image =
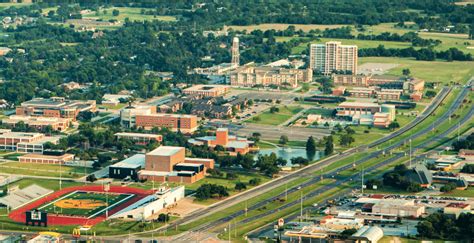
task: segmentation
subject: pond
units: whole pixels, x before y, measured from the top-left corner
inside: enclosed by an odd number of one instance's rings
[[[277,157],[285,159],[289,163],[286,165],[291,166],[291,160],[292,158],[301,157],[305,158],[311,161],[315,160],[319,160],[323,155],[324,154],[320,151],[316,151],[314,155],[310,157],[307,153],[305,148],[292,148],[290,147],[286,148],[278,148],[266,149],[262,149],[257,153],[257,157],[259,155],[268,155],[272,153],[276,153]]]

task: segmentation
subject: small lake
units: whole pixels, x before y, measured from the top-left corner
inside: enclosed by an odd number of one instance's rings
[[[287,160],[287,166],[291,166],[291,160],[292,158],[301,157],[305,158],[311,161],[315,160],[319,160],[322,156],[322,152],[318,151],[317,150],[313,157],[309,157],[308,155],[305,148],[273,148],[271,149],[262,149],[257,153],[257,157],[259,155],[270,155],[271,153],[275,153],[278,157]]]

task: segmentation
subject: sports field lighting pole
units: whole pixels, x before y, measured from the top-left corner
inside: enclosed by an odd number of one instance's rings
[[[410,137],[409,142],[409,164],[411,168],[412,165],[412,140]]]
[[[108,210],[109,206],[108,199],[108,192],[110,189],[110,183],[107,183],[106,185],[105,183],[104,190],[106,193],[106,221],[108,218]]]
[[[59,190],[62,190],[62,162],[59,163],[60,169],[59,174],[60,172],[59,186]]]

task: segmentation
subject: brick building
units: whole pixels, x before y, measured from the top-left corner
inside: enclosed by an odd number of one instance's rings
[[[221,85],[195,85],[191,87],[183,90],[183,93],[187,95],[201,95],[205,97],[217,97],[222,96],[229,92],[230,89],[229,86]]]
[[[219,145],[223,147],[232,154],[235,155],[239,153],[241,154],[245,154],[252,150],[259,149],[255,146],[253,141],[250,141],[245,138],[237,137],[238,136],[229,135],[227,128],[218,128],[215,136],[211,136],[199,137],[193,139],[189,139],[188,142],[193,145],[206,145],[213,148]]]
[[[71,122],[72,118],[50,117],[39,117],[31,116],[17,115],[13,115],[8,118],[2,120],[2,124],[7,124],[13,126],[13,127],[20,122],[24,123],[30,127],[33,127],[42,130],[46,127],[50,126],[54,130],[58,131],[62,131],[66,130],[69,126]]]
[[[260,67],[256,67],[252,65],[246,65],[241,67],[230,73],[229,78],[232,86],[251,87],[259,85],[264,86],[274,85],[281,86],[286,85],[295,88],[299,82],[304,83],[311,82],[313,74],[311,69],[291,69],[285,68],[264,66]]]
[[[21,103],[21,106],[16,108],[16,115],[31,116],[56,117],[61,118],[69,118],[75,120],[77,116],[80,112],[88,111],[95,112],[96,110],[96,101],[94,100],[83,101],[75,100],[68,100],[62,97],[54,97],[47,99],[41,98],[37,98]]]
[[[212,159],[185,158],[185,148],[183,147],[161,146],[145,155],[145,168],[139,172],[139,178],[142,179],[151,180],[159,182],[170,182],[193,183],[203,178],[204,178],[207,169],[214,169],[214,160]]]

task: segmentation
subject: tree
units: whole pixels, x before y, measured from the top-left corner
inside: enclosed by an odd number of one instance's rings
[[[260,184],[261,182],[260,178],[253,178],[249,180],[249,185],[254,186],[256,186]]]
[[[86,181],[90,182],[94,182],[98,180],[97,179],[95,175],[96,174],[91,174],[86,177]]]
[[[327,138],[326,136],[325,149],[324,151],[326,156],[328,156],[332,154],[334,150],[333,138],[332,136],[328,136]]]
[[[287,136],[285,135],[281,135],[280,139],[279,140],[279,144],[284,145],[286,145],[288,142],[289,141]]]
[[[273,105],[270,109],[270,113],[273,113],[271,114],[279,112],[279,108],[274,106]]]
[[[306,144],[306,152],[310,154],[315,154],[316,150],[316,143],[313,137],[311,136],[310,136],[307,141]]]
[[[410,69],[407,68],[402,70],[402,74],[405,76],[410,76],[411,72]]]
[[[356,140],[349,134],[342,134],[339,139],[339,144],[342,146],[348,146],[354,142]]]
[[[118,9],[114,9],[112,12],[112,15],[115,16],[119,16],[120,12]]]
[[[437,93],[435,92],[437,91],[432,90],[428,90],[427,92],[426,90],[425,96],[429,98],[431,98],[435,97]]]
[[[393,131],[394,130],[400,127],[399,123],[397,121],[393,121],[389,124],[388,128]]]
[[[457,187],[456,183],[452,182],[451,182],[447,184],[442,186],[440,189],[441,192],[449,192],[455,190]]]
[[[434,235],[435,231],[435,230],[431,222],[427,221],[422,221],[418,223],[416,227],[417,229],[418,235],[423,238],[430,238]]]
[[[474,164],[465,164],[461,170],[461,172],[466,173],[468,173],[473,174],[474,172]]]
[[[171,219],[170,218],[169,214],[160,213],[157,219],[159,223],[160,222],[167,222]]]
[[[356,230],[358,229],[352,228],[348,229],[346,229],[341,232],[340,234],[340,238],[343,239],[347,239],[358,231]]]
[[[247,187],[245,183],[241,182],[237,182],[235,185],[235,190],[242,191],[240,190],[245,190]]]

